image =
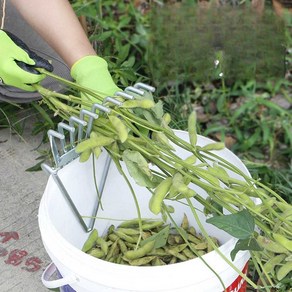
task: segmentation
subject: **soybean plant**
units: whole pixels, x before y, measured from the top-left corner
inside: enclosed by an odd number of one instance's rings
[[[125,179],[129,182],[121,166],[121,160],[125,163],[130,174],[134,179],[136,183],[148,189],[152,194],[149,204],[150,210],[155,214],[160,214],[164,220],[168,218],[173,221],[167,205],[167,200],[180,202],[186,204],[190,209],[208,243],[240,274],[245,278],[252,287],[261,288],[235,267],[230,259],[220,252],[205,230],[198,217],[198,211],[194,206],[194,200],[204,205],[205,216],[209,217],[209,222],[237,237],[238,241],[231,255],[233,259],[239,250],[250,250],[252,259],[265,289],[270,292],[270,287],[274,287],[291,271],[292,233],[292,207],[275,192],[260,182],[243,173],[239,168],[222,158],[219,151],[224,148],[224,144],[215,142],[202,147],[197,145],[196,114],[192,112],[188,122],[189,142],[179,138],[169,126],[171,119],[170,114],[163,112],[162,102],[155,103],[152,94],[146,91],[144,97],[136,96],[136,100],[128,101],[118,96],[123,105],[107,104],[111,112],[101,114],[94,122],[92,131],[89,138],[76,145],[76,152],[80,153],[80,161],[86,161],[92,153],[98,158],[102,148],[107,151]],[[92,108],[92,101],[84,99],[74,95],[52,92],[38,85],[36,89],[42,94],[43,100],[54,113],[67,120],[73,115],[79,115],[80,108]],[[98,93],[63,79],[48,72],[41,71],[46,74],[81,92],[88,94],[94,98],[96,103],[102,103],[103,99]],[[129,184],[137,209],[137,215],[140,220],[140,233],[136,242],[141,242],[142,232],[142,226],[139,208],[133,188]],[[185,159],[180,158],[174,149],[174,145],[187,151],[190,155]],[[192,189],[194,184],[208,194],[207,198]],[[188,245],[190,241],[181,234]],[[231,224],[234,220],[238,222],[237,226]],[[272,264],[270,258],[278,258]],[[143,253],[138,248],[135,253]],[[228,173],[236,174],[237,178]]]

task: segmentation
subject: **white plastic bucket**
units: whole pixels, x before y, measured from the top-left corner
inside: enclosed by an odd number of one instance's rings
[[[52,281],[48,279],[49,270],[54,270],[53,264],[44,272],[43,279],[44,285],[49,288],[54,288],[69,284],[74,290],[84,292],[88,291],[97,292],[118,291],[122,292],[131,291],[137,291],[149,292],[153,291],[182,292],[206,291],[215,292],[223,291],[223,287],[215,275],[199,258],[180,263],[165,266],[145,267],[138,267],[115,264],[100,260],[86,254],[81,251],[82,246],[88,236],[79,223],[66,200],[50,176],[39,207],[39,225],[43,242],[47,252],[64,279]],[[72,162],[59,171],[59,175],[68,192],[82,215],[91,215],[97,195],[95,191],[93,179],[92,164],[91,160],[85,163],[80,163],[76,160]],[[110,167],[107,180],[102,199],[104,211],[99,210],[97,217],[123,219],[121,220],[136,218],[137,214],[132,196],[123,178],[112,162]],[[245,281],[214,251],[204,255],[204,260],[218,273],[228,291],[245,291]],[[209,224],[205,223],[205,217],[199,212],[202,222],[210,235],[217,237],[222,244],[220,250],[228,258],[237,240],[226,233]],[[143,217],[154,218],[154,216],[148,209],[150,194],[145,188],[138,186],[130,179],[137,195]],[[228,149],[215,152],[222,157],[235,165],[248,175],[248,171],[242,162]],[[184,212],[188,216],[190,223],[198,229],[189,209],[178,203],[173,203],[176,211],[174,216],[178,223],[182,220]],[[233,263],[240,270],[246,273],[247,265],[250,256],[249,252],[241,251],[237,255]],[[108,219],[97,219],[95,226],[102,235],[111,224],[119,225],[119,222]],[[99,180],[106,156],[104,152],[95,165]],[[202,146],[214,141],[199,135],[198,144]],[[184,149],[177,149],[178,156],[184,158],[189,155]],[[181,131],[176,131],[177,135],[187,141],[188,133]],[[196,191],[204,195],[201,189],[194,187]],[[195,207],[202,209],[201,205],[197,203]],[[239,177],[233,173],[233,177]]]

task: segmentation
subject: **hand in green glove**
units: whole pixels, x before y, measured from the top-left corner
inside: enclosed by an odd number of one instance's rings
[[[118,87],[114,82],[108,70],[108,65],[106,61],[102,58],[97,56],[87,56],[82,58],[73,65],[71,69],[71,74],[72,78],[76,81],[76,83],[82,86],[93,90],[103,98],[109,96],[113,96],[117,91],[121,91]],[[101,103],[93,97],[83,94],[80,96],[85,100],[90,100],[94,102]]]
[[[14,35],[4,30],[0,30],[0,79],[1,83],[5,85],[12,86],[22,89],[26,91],[36,91],[32,85],[38,83],[45,78],[45,75],[38,73],[40,72],[35,69],[39,68],[43,68],[49,71],[53,71],[53,66],[46,60],[42,58],[33,52],[19,39]]]

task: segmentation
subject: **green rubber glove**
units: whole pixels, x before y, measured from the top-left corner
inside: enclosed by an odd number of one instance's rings
[[[103,98],[109,96],[113,96],[117,91],[121,91],[118,87],[114,82],[108,70],[108,65],[106,61],[102,58],[97,56],[85,56],[79,60],[72,66],[71,70],[71,74],[72,78],[76,81],[76,83],[82,86],[93,90]],[[87,95],[82,92],[81,97],[84,100],[100,103],[96,98]]]
[[[46,60],[42,58],[30,50],[21,40],[11,33],[0,29],[0,79],[1,83],[5,85],[12,86],[22,89],[26,91],[36,91],[32,85],[38,83],[45,78],[45,75],[39,73],[35,68],[43,68],[49,71],[53,71],[52,65]]]

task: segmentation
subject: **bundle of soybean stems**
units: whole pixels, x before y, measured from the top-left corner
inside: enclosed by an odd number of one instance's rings
[[[90,137],[76,145],[75,151],[80,153],[80,161],[86,161],[90,156],[98,158],[103,148],[106,150],[125,179],[133,195],[137,210],[137,217],[142,218],[139,206],[134,190],[121,166],[121,161],[125,162],[131,175],[138,184],[147,188],[152,194],[149,204],[150,210],[156,215],[161,214],[164,219],[168,217],[188,244],[187,239],[172,217],[170,208],[166,204],[167,200],[180,202],[188,205],[202,233],[207,239],[210,244],[223,259],[255,289],[260,288],[270,291],[270,287],[277,287],[282,279],[292,270],[292,206],[272,190],[257,180],[244,173],[234,165],[221,157],[215,152],[224,148],[224,143],[216,142],[203,146],[197,146],[196,119],[195,111],[190,114],[188,122],[189,143],[179,137],[168,125],[171,120],[169,113],[164,113],[160,102],[155,103],[151,93],[145,91],[143,97],[133,93],[135,100],[124,100],[122,96],[114,98],[123,102],[118,106],[112,103],[104,104],[111,110],[107,113],[99,112],[99,117],[94,120]],[[246,240],[247,244],[238,248],[250,250],[252,261],[260,280],[258,285],[241,272],[226,255],[222,254],[208,235],[198,216],[198,211],[194,204],[194,200],[203,204],[205,216],[223,216],[226,212],[230,214],[236,214],[243,210],[247,211],[254,221],[255,228]],[[81,108],[91,109],[94,103],[102,104],[103,98],[100,93],[80,86],[73,82],[64,79],[49,72],[41,71],[47,75],[82,93],[83,98],[78,97],[79,93],[69,94],[64,94],[51,91],[39,85],[35,87],[43,97],[42,101],[57,115],[68,121],[71,116],[79,116]],[[182,159],[176,153],[173,145],[189,152],[188,158]],[[202,196],[190,187],[195,185],[207,193],[207,197]],[[206,263],[202,257],[198,255],[216,275],[225,289],[223,282],[210,265]],[[236,174],[240,179],[229,176],[230,172]],[[248,243],[252,241],[256,242],[256,246]],[[189,245],[193,252],[198,253]]]

